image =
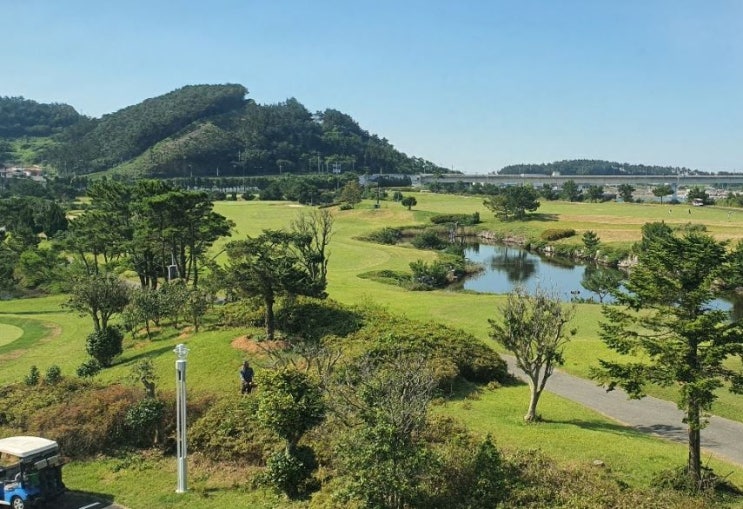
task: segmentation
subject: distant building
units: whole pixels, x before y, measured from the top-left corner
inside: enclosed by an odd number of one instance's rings
[[[42,175],[43,171],[41,167],[37,165],[32,165],[30,166],[16,166],[4,168],[0,168],[0,178],[27,178],[38,182],[45,183],[46,179]]]

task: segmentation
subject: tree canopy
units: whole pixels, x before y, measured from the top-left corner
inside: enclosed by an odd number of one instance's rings
[[[20,97],[12,97],[0,96],[0,138],[10,138],[48,136],[57,133],[79,121],[81,117],[77,111],[71,106],[57,103],[45,104]]]
[[[495,216],[502,220],[522,219],[526,217],[526,213],[535,211],[539,207],[538,194],[536,190],[530,185],[520,186],[504,187],[496,194],[490,196],[482,203],[488,208],[494,212]]]
[[[638,262],[631,272],[625,286],[615,291],[616,304],[602,307],[605,319],[601,324],[601,337],[610,348],[629,358],[626,362],[603,360],[592,375],[610,390],[621,386],[631,398],[644,397],[646,385],[676,386],[678,393],[678,407],[684,411],[688,432],[689,449],[687,472],[699,488],[702,477],[701,468],[700,433],[705,423],[704,417],[717,397],[716,390],[726,385],[732,392],[743,393],[743,372],[724,362],[729,357],[743,355],[743,323],[739,320],[732,320],[728,313],[711,306],[717,290],[731,275],[740,275],[743,269],[740,264],[740,245],[730,254],[725,245],[706,234],[690,232],[678,237],[665,223],[648,223],[643,228],[643,237],[636,249]]]

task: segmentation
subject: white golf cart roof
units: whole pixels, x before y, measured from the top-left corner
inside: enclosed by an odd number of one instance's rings
[[[59,445],[55,441],[39,437],[29,436],[16,436],[0,439],[0,453],[10,454],[22,459],[37,454],[49,451],[57,451]]]

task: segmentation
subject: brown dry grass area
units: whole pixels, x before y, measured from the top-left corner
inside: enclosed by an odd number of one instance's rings
[[[284,349],[288,346],[286,342],[282,341],[261,341],[259,342],[247,336],[240,336],[231,341],[231,345],[233,348],[253,354],[265,354],[266,352]]]
[[[5,354],[0,355],[0,361],[12,360],[17,359],[23,355],[25,352],[26,354],[27,349],[19,349],[11,351]]]

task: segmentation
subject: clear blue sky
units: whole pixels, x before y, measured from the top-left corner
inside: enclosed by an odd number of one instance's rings
[[[295,97],[312,111],[333,107],[353,116],[363,128],[388,138],[398,149],[464,172],[492,171],[512,163],[537,163],[576,158],[598,158],[624,162],[681,166],[706,170],[743,171],[743,0],[623,0],[376,0],[372,1],[278,0],[148,0],[0,0],[3,31],[0,95],[25,97],[41,102],[67,102],[86,115],[99,116],[188,84],[241,83],[258,103],[272,103]]]

